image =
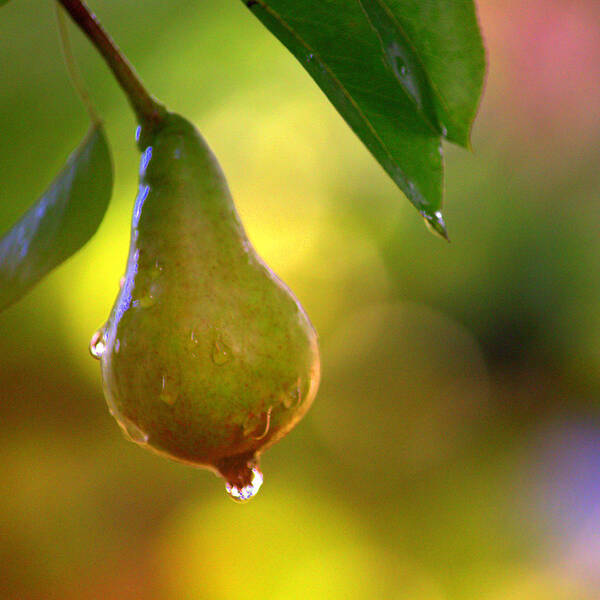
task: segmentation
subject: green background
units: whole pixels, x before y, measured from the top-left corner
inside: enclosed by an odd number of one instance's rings
[[[321,335],[323,382],[314,406],[301,425],[262,458],[265,482],[257,498],[245,506],[234,505],[215,476],[161,459],[125,441],[104,404],[98,363],[87,354],[88,339],[109,313],[125,263],[139,157],[134,144],[134,118],[105,66],[78,32],[72,31],[75,50],[112,142],[116,177],[114,199],[95,239],[19,303],[0,315],[0,451],[3,461],[0,506],[0,592],[6,599],[187,599],[392,598],[416,600],[593,600],[600,591],[600,431],[598,413],[600,390],[600,169],[600,9],[597,2],[478,2],[490,66],[485,93],[473,137],[474,154],[447,145],[445,216],[452,244],[436,239],[297,63],[238,0],[213,3],[188,1],[125,3],[93,1],[92,7],[158,98],[196,123],[221,161],[251,239],[265,260],[296,292]],[[0,228],[7,229],[47,186],[87,130],[86,114],[72,90],[62,63],[51,2],[12,0],[0,12]]]

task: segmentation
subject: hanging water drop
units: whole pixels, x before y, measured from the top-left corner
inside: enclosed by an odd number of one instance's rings
[[[106,345],[104,337],[104,329],[100,329],[94,333],[90,341],[89,348],[90,353],[93,358],[100,360],[106,349]]]
[[[258,468],[254,467],[251,471],[251,480],[249,484],[239,487],[230,483],[226,483],[226,493],[235,501],[241,503],[248,501],[256,495],[260,488],[263,482],[263,476],[261,472]]]
[[[436,211],[431,215],[423,212],[421,213],[424,218],[427,228],[433,233],[439,236],[447,241],[449,241],[448,235],[446,229],[445,223],[441,211]]]

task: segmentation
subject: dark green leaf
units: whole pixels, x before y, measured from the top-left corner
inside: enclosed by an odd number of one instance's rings
[[[0,240],[0,310],[16,301],[49,272],[79,250],[95,233],[106,211],[111,195],[113,178],[111,158],[103,128],[99,125],[94,125],[78,149],[72,154],[63,170],[43,195]]]
[[[0,0],[0,7],[7,3],[10,0]]]
[[[435,230],[445,236],[445,228],[441,213],[443,182],[441,135],[465,145],[478,100],[483,72],[483,53],[472,0],[441,0],[437,2],[377,0],[252,0],[245,3],[261,21],[297,58],[374,156]],[[456,81],[465,75],[469,81]]]

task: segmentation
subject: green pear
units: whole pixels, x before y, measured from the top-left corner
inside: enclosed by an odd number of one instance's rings
[[[142,152],[140,185],[134,208],[128,262],[119,293],[106,325],[92,338],[91,351],[100,360],[105,394],[111,412],[131,440],[178,461],[211,469],[224,477],[230,495],[243,501],[254,494],[263,479],[257,466],[260,453],[288,433],[307,411],[316,395],[321,372],[316,332],[295,296],[259,257],[247,237],[232,200],[224,175],[212,152],[194,126],[180,116],[169,113],[157,128],[138,131],[138,143]]]

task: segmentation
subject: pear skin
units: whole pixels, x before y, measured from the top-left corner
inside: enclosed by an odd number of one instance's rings
[[[231,495],[245,500],[244,492],[256,485],[259,454],[291,430],[312,404],[319,384],[320,366],[317,335],[303,308],[288,287],[264,263],[250,243],[239,218],[222,170],[200,133],[183,117],[169,113],[159,128],[138,134],[142,153],[139,190],[134,207],[128,261],[121,288],[106,325],[91,343],[100,359],[105,394],[111,412],[130,439],[172,459],[214,470],[224,477]]]

